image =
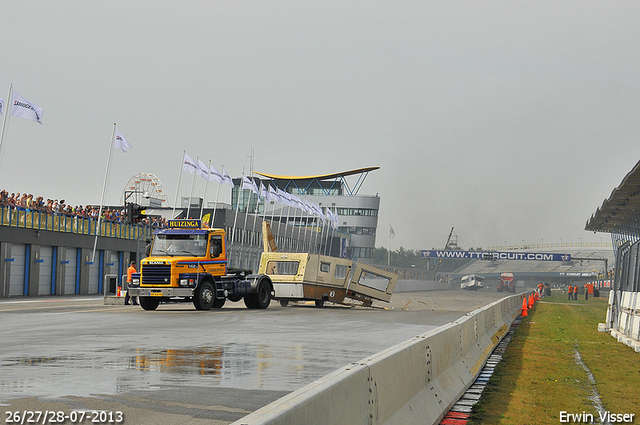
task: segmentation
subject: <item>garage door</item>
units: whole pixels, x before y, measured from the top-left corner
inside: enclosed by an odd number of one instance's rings
[[[53,248],[50,246],[41,246],[39,256],[39,276],[38,295],[51,295],[51,289],[53,253]]]
[[[113,274],[118,275],[120,269],[119,266],[119,253],[117,252],[111,252],[110,255],[110,262],[109,260],[110,265],[109,270],[110,270],[110,274]],[[120,284],[120,276],[118,279],[118,283]]]
[[[89,265],[89,285],[88,294],[98,294],[99,284],[99,268],[101,253],[101,251],[97,251],[95,257],[94,264]]]
[[[65,269],[64,294],[68,295],[76,293],[76,281],[77,249],[72,249],[68,248],[66,253],[67,257],[64,264]]]
[[[12,244],[11,251],[11,258],[14,260],[10,262],[10,289],[9,296],[17,296],[24,295],[25,252],[26,248],[25,244]]]

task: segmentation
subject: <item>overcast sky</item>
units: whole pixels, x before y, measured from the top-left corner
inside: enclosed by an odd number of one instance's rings
[[[10,118],[0,166],[0,187],[80,204],[99,204],[113,122],[132,146],[127,154],[114,150],[106,200],[107,204],[120,204],[126,182],[137,173],[152,173],[161,180],[170,205],[174,200],[183,149],[237,178],[248,166],[253,148],[255,171],[287,175],[313,175],[379,165],[380,169],[369,174],[360,193],[381,196],[376,246],[387,246],[390,223],[396,232],[390,248],[424,249],[443,247],[452,226],[463,248],[508,244],[551,242],[610,241],[609,235],[584,232],[585,223],[640,158],[640,1],[304,1],[124,1],[4,1],[0,15],[0,97],[6,100],[10,82],[20,95],[44,109],[43,125],[18,117]],[[179,196],[188,196],[191,175],[182,174]],[[229,186],[222,186],[220,201],[230,201]],[[217,184],[208,184],[207,199],[214,198]],[[202,195],[204,180],[196,180],[196,194]]]

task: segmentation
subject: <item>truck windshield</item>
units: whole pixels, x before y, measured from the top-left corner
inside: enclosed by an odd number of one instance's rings
[[[154,240],[151,256],[188,256],[203,257],[206,253],[206,244],[207,242],[206,235],[200,234],[156,234]]]

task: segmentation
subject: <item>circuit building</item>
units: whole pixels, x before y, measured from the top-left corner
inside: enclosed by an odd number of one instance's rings
[[[338,231],[349,235],[342,253],[349,258],[372,258],[375,246],[380,200],[378,195],[360,195],[360,190],[369,173],[380,167],[367,167],[337,173],[302,176],[285,176],[254,171],[259,177],[252,178],[259,187],[261,183],[265,188],[272,187],[316,203],[321,207],[324,214],[328,208],[338,217]],[[258,196],[250,190],[242,188],[242,178],[235,178],[232,193],[231,205],[240,211],[251,214],[255,211],[275,221],[295,226],[310,227],[318,226],[317,218],[302,211],[291,211],[289,207],[272,201],[268,202],[259,201]],[[351,185],[347,180],[347,176],[352,180]]]

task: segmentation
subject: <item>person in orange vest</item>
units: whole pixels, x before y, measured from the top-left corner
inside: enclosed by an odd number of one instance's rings
[[[130,297],[129,294],[128,287],[131,282],[132,276],[132,274],[137,272],[136,268],[135,267],[135,261],[132,261],[129,266],[127,270],[127,294],[125,297],[125,304],[128,305],[130,300],[132,305],[138,305],[138,302],[137,297]]]
[[[579,289],[577,285],[577,283],[574,287],[574,300],[577,300],[578,298],[578,289]]]
[[[568,300],[572,300],[573,296],[573,286],[571,285],[570,284],[567,291],[568,295]]]

